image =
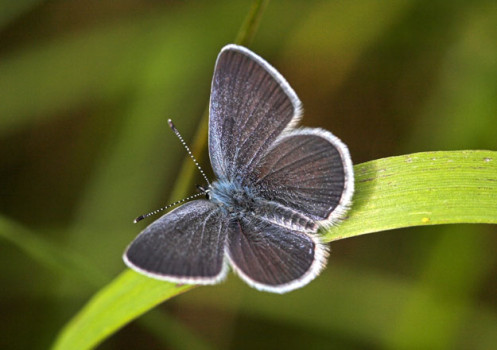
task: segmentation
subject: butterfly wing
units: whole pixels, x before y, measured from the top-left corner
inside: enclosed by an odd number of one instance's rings
[[[301,115],[301,104],[295,93],[281,75],[264,60],[247,49],[228,44],[221,52],[216,64],[211,93],[209,134],[209,150],[212,166],[217,177],[223,180],[233,181],[252,187],[267,201],[254,203],[256,215],[242,215],[230,223],[227,251],[228,258],[234,270],[250,285],[261,290],[283,293],[301,287],[317,276],[326,263],[326,248],[315,235],[303,233],[317,230],[315,223],[326,224],[332,223],[342,215],[350,203],[354,187],[352,163],[346,146],[329,132],[318,129],[290,130]]]
[[[222,50],[217,59],[212,84],[210,104],[209,135],[209,151],[212,167],[216,176],[221,179],[244,181],[261,159],[263,155],[282,131],[296,123],[301,113],[301,103],[293,90],[282,76],[263,59],[246,48],[235,45],[227,45]]]
[[[196,200],[187,203],[166,214],[147,227],[129,246],[123,256],[125,263],[131,268],[151,277],[170,281],[178,283],[213,284],[222,280],[227,275],[227,266],[224,262],[224,249],[228,228],[228,221],[216,205],[206,200]]]
[[[256,289],[279,293],[284,293],[298,288],[308,283],[318,275],[326,263],[327,251],[325,245],[321,244],[317,238],[251,217],[245,217],[233,223],[230,227],[228,238],[228,245],[227,254],[232,268],[243,280]]]
[[[264,198],[290,208],[323,225],[332,224],[344,214],[350,204],[354,188],[353,170],[350,156],[347,147],[337,138],[326,130],[310,128],[303,128],[282,134],[271,147],[255,171],[257,180],[256,184]]]

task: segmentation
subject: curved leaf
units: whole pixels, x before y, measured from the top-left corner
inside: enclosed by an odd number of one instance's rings
[[[192,286],[177,286],[171,283],[150,279],[131,270],[126,270],[96,294],[74,318],[64,328],[54,345],[53,349],[85,349],[92,348],[124,325],[155,306],[161,302],[192,288]]]
[[[381,159],[354,166],[355,173],[356,191],[353,198],[353,207],[344,223],[327,230],[325,241],[332,241],[369,233],[404,227],[441,224],[466,223],[497,223],[497,151],[473,151],[443,151],[418,153]]]
[[[489,151],[454,151],[452,152],[428,152],[380,159],[355,166],[356,178],[356,192],[353,206],[348,217],[342,224],[332,228],[325,234],[326,242],[389,229],[422,225],[458,223],[497,223],[497,152]],[[88,303],[62,331],[55,345],[55,349],[86,349],[94,346],[130,321],[167,299],[193,288],[193,286],[181,286],[147,278],[128,269],[94,296]]]

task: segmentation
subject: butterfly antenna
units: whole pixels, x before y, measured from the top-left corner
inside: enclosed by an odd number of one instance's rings
[[[175,206],[189,200],[196,198],[200,196],[205,195],[205,192],[201,192],[178,201],[161,208],[158,209],[146,214],[142,215],[133,220],[135,221],[132,222],[137,223],[146,218],[157,214],[158,213],[168,209],[171,207]]]
[[[173,123],[171,119],[168,119],[168,123],[173,132],[174,132],[179,139],[182,144],[198,169],[209,186],[210,182],[207,177],[205,173],[199,164],[184,140],[179,132]]]

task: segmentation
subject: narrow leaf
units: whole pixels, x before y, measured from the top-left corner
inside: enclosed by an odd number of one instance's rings
[[[418,153],[381,159],[365,163],[355,166],[356,191],[354,195],[352,209],[344,222],[328,230],[325,241],[332,241],[364,234],[398,228],[425,225],[464,223],[497,223],[497,151],[458,151]]]
[[[124,325],[155,306],[161,302],[192,288],[192,286],[177,286],[173,284],[148,278],[130,270],[126,270],[108,285],[98,292],[72,320],[65,327],[54,345],[53,349],[85,349],[92,348],[109,336]]]
[[[427,152],[376,160],[355,166],[356,178],[356,190],[353,207],[349,215],[342,224],[332,228],[325,235],[326,240],[331,241],[389,229],[422,225],[458,223],[497,223],[497,152],[487,151],[455,151],[453,152]],[[132,271],[127,270],[94,296],[89,302],[62,331],[55,345],[55,349],[86,349],[94,346],[130,321],[167,299],[193,288],[193,286],[180,286],[147,278]]]

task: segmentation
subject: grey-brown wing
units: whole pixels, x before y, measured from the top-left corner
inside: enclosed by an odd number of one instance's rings
[[[259,219],[253,216],[246,216],[232,223],[228,236],[228,257],[234,271],[246,282],[253,287],[261,290],[279,293],[287,292],[304,286],[317,276],[325,265],[327,254],[326,246],[318,241],[316,237],[282,227]]]
[[[196,200],[187,203],[166,214],[154,222],[138,235],[136,239],[130,244],[123,256],[124,260],[129,267],[151,277],[179,283],[212,284],[217,283],[227,275],[227,267],[224,261],[224,248],[226,241],[228,225],[228,221],[216,205],[206,200]]]
[[[210,104],[209,135],[209,151],[212,167],[216,176],[220,179],[244,181],[258,163],[266,151],[283,130],[297,120],[301,113],[301,104],[296,94],[282,76],[263,59],[246,48],[235,45],[227,45],[220,53],[217,59],[212,84]]]
[[[321,224],[331,224],[342,216],[350,205],[354,187],[354,179],[351,159],[347,147],[337,138],[326,130],[311,128],[302,128],[282,135],[272,146],[256,170],[256,185],[263,197],[296,211]]]

